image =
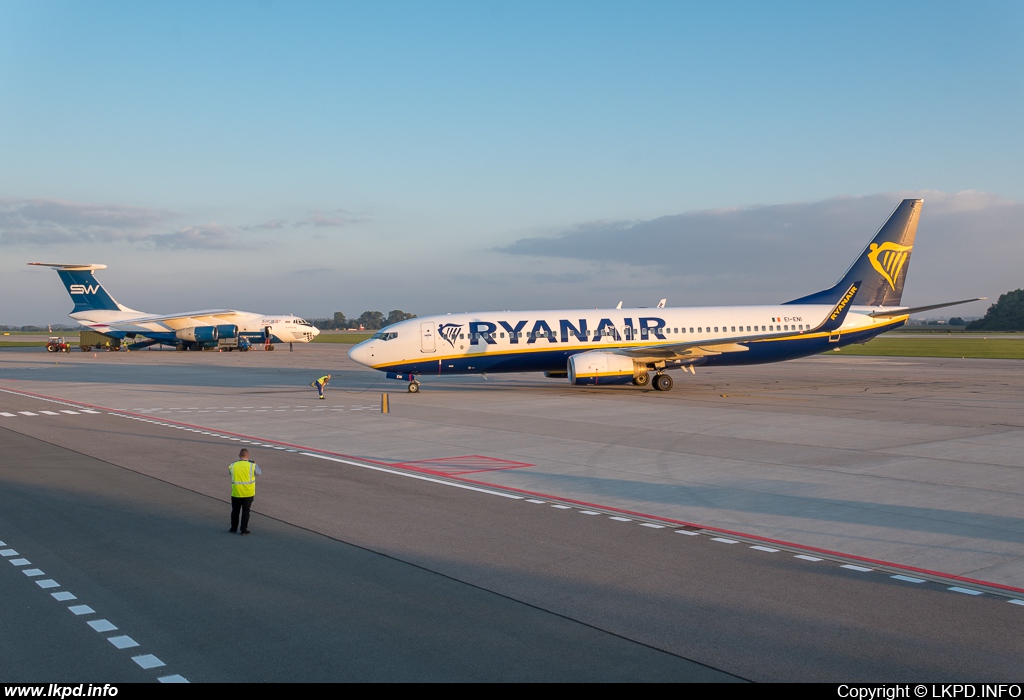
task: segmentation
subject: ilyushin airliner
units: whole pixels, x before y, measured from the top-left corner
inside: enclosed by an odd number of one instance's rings
[[[217,346],[220,339],[242,338],[267,344],[271,349],[273,343],[310,342],[320,331],[306,320],[290,315],[261,314],[227,309],[214,309],[163,315],[151,314],[131,309],[115,301],[94,276],[93,271],[107,268],[101,264],[64,264],[35,262],[28,265],[50,267],[56,270],[75,305],[69,316],[84,326],[115,338],[133,340],[130,350],[157,344],[174,346],[180,350],[200,350]]]
[[[349,351],[351,360],[386,373],[389,378],[409,381],[409,392],[418,392],[420,377],[511,372],[542,372],[549,377],[567,378],[574,385],[634,384],[668,392],[674,384],[668,370],[687,370],[695,374],[694,367],[767,363],[805,357],[866,340],[904,325],[912,313],[978,300],[972,299],[913,308],[900,305],[923,199],[903,199],[841,280],[830,288],[780,304],[770,305],[462,313],[411,319],[384,328]]]

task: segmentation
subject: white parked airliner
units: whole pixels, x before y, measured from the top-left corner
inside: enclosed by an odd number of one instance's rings
[[[61,264],[36,262],[27,264],[55,268],[76,306],[69,316],[83,325],[103,334],[122,339],[136,340],[129,347],[133,349],[158,344],[175,346],[180,350],[197,350],[217,346],[219,339],[243,338],[262,343],[310,342],[320,331],[307,321],[289,314],[283,315],[262,314],[226,309],[214,309],[164,315],[151,314],[131,309],[115,301],[96,279],[93,272],[107,267],[101,264]]]
[[[420,376],[539,371],[550,377],[565,377],[578,386],[631,383],[668,392],[674,384],[667,370],[682,369],[694,372],[694,366],[757,364],[799,358],[867,340],[905,324],[911,313],[969,302],[973,299],[908,309],[900,304],[923,199],[903,199],[841,280],[831,288],[781,304],[721,307],[551,310],[544,311],[463,313],[412,319],[388,326],[348,351],[357,363],[386,372],[388,377],[409,381],[409,392],[418,392]]]

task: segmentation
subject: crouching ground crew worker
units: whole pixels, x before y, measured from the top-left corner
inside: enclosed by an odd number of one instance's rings
[[[325,399],[324,392],[324,388],[328,383],[332,376],[328,374],[317,379],[309,385],[317,389],[320,399]]]
[[[251,506],[254,499],[256,487],[256,476],[261,474],[260,467],[249,459],[249,453],[247,449],[242,449],[239,454],[239,460],[229,465],[228,470],[231,477],[232,488],[231,493],[232,506],[229,532],[234,533],[238,531],[239,521],[239,513],[241,510],[241,535],[251,534],[248,528]]]

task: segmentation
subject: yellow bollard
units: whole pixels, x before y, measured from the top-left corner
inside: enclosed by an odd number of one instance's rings
[[[382,393],[381,402],[381,413],[385,414],[389,413],[389,395],[386,393]]]

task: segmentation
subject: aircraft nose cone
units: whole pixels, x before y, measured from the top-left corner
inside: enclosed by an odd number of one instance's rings
[[[348,356],[354,361],[365,366],[370,366],[372,356],[367,342],[362,342],[352,347],[348,352]]]
[[[310,337],[311,339],[316,337],[321,333],[320,329],[319,329],[315,327],[311,327],[310,332]]]

